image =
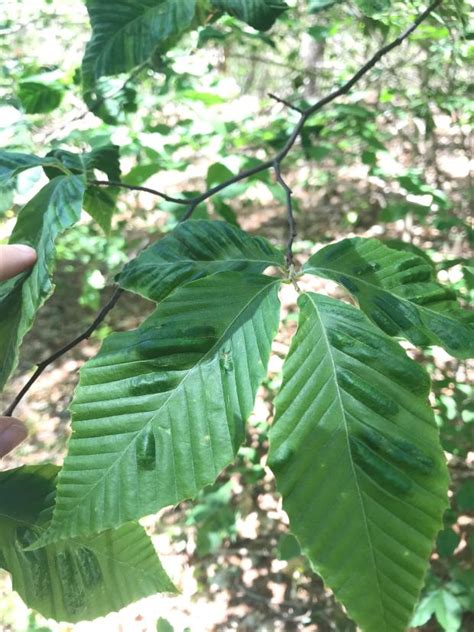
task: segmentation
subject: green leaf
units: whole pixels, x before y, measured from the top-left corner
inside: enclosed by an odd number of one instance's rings
[[[157,48],[163,51],[190,26],[195,15],[195,0],[87,0],[87,6],[93,31],[91,39],[87,46],[82,67],[84,88],[86,93],[93,89],[96,81],[103,76],[113,75],[128,71],[148,60]]]
[[[285,363],[283,385],[276,401],[276,418],[270,433],[269,465],[274,472],[292,530],[312,564],[364,632],[401,632],[405,630],[420,592],[434,538],[442,523],[442,516],[447,504],[447,470],[433,414],[428,404],[429,380],[424,370],[406,356],[401,347],[374,327],[360,311],[350,305],[317,294],[304,294],[299,301],[301,311],[299,328]]]
[[[24,81],[19,84],[18,96],[24,109],[27,114],[45,114],[53,111],[60,105],[64,95],[64,88],[59,84],[43,83],[32,81]]]
[[[334,152],[334,147],[328,143],[324,143],[326,144],[311,145],[305,149],[307,154],[310,159],[318,161],[319,160],[323,160]]]
[[[116,207],[116,203],[120,188],[114,187],[100,188],[96,186],[88,186],[85,193],[84,202],[84,208],[106,233],[110,232],[112,220]],[[121,177],[120,158],[120,148],[115,145],[106,145],[94,149],[85,155],[85,165],[88,172],[92,172],[98,170],[106,174],[109,180],[114,181],[120,181]]]
[[[315,254],[304,266],[304,271],[334,280],[344,286],[357,300],[362,310],[383,330],[391,336],[402,336],[419,346],[440,345],[455,357],[466,358],[474,355],[474,313],[462,310],[457,303],[454,291],[436,283],[432,266],[414,253],[393,250],[375,239],[353,238],[329,245]]]
[[[0,151],[0,186],[6,185],[10,180],[22,172],[32,168],[48,165],[57,165],[58,161],[53,158],[42,158],[32,155],[14,152]]]
[[[103,173],[112,181],[120,181],[121,176],[120,161],[120,148],[116,145],[108,144],[94,148],[90,152],[76,153],[61,149],[52,150],[47,157],[54,159],[71,172],[77,174],[83,174],[89,180],[95,179],[97,170]],[[110,231],[112,219],[116,206],[116,201],[120,190],[116,187],[102,187],[90,185],[86,189],[83,202],[84,209],[93,218],[106,233]],[[49,166],[44,169],[50,179],[60,176],[62,170]]]
[[[110,180],[120,180],[121,175],[120,162],[120,147],[113,144],[106,144],[95,148],[81,155],[87,172],[95,170],[98,170],[107,175]]]
[[[147,164],[139,164],[134,167],[124,176],[122,180],[124,183],[136,186],[140,186],[144,184],[149,178],[157,173],[163,169],[164,165],[160,163],[151,163]]]
[[[14,203],[14,197],[16,187],[14,181],[10,181],[5,184],[0,184],[0,218],[2,219],[6,212],[11,209]]]
[[[225,466],[232,462],[244,436],[244,425],[253,408],[256,391],[266,372],[271,344],[279,323],[278,279],[257,275],[225,272],[190,283],[178,289],[161,302],[154,314],[135,331],[112,334],[105,342],[99,354],[84,366],[71,410],[73,432],[64,466],[59,478],[58,497],[51,528],[41,542],[99,531],[157,511],[161,508],[195,496],[201,488],[213,482]]]
[[[214,212],[225,221],[235,226],[239,227],[238,219],[237,215],[230,205],[226,203],[220,195],[216,195],[213,199]]]
[[[227,102],[227,100],[221,96],[217,94],[209,92],[198,91],[190,89],[188,90],[184,90],[180,92],[180,99],[184,99],[192,101],[197,101],[202,103],[207,106],[219,105]]]
[[[449,591],[440,589],[434,594],[434,612],[439,623],[445,632],[457,632],[461,630],[462,614],[462,609],[458,599]]]
[[[453,554],[459,544],[460,540],[460,536],[454,531],[450,528],[446,528],[439,533],[437,538],[436,545],[437,550],[440,557],[448,557]]]
[[[281,14],[283,14],[289,8],[287,4],[284,0],[211,0],[213,6],[219,10],[224,11],[248,24],[258,30],[264,31],[270,29]]]
[[[31,272],[26,272],[10,280],[0,284],[0,389],[3,387],[18,361],[18,351],[24,336],[32,326],[37,311],[54,291],[51,279],[55,253],[55,241],[58,236],[79,220],[85,186],[82,176],[61,176],[53,180],[40,191],[21,211],[9,243],[29,244],[36,249],[38,256],[37,262]]]
[[[47,158],[54,161],[53,166],[47,164],[42,166],[46,176],[51,180],[64,174],[64,169],[65,169],[72,174],[77,175],[85,173],[86,169],[83,158],[86,154],[75,153],[59,148],[51,151],[47,154]]]
[[[61,149],[55,149],[48,153],[47,159],[54,160],[55,164],[59,163],[70,172],[77,174],[85,174],[90,177],[94,177],[94,171],[98,170],[104,173],[112,180],[119,180],[121,175],[120,162],[120,149],[117,145],[107,144],[95,148],[88,152],[76,153]],[[52,179],[62,174],[61,170],[46,166],[44,170],[48,178]]]
[[[310,13],[316,13],[329,8],[336,4],[340,4],[343,0],[309,0],[309,6],[308,8]]]
[[[428,596],[421,599],[410,622],[410,627],[414,627],[416,628],[425,624],[429,621],[434,613],[435,609],[436,597],[437,591],[433,592],[435,593],[430,593]]]
[[[13,588],[29,606],[48,618],[71,622],[93,619],[119,609],[134,601],[158,592],[175,592],[176,590],[160,564],[152,544],[142,527],[134,523],[125,524],[120,529],[51,545],[31,552],[23,550],[44,531],[45,525],[43,510],[54,494],[57,474],[60,468],[52,465],[42,465],[21,468],[0,473],[0,566],[12,575]]]
[[[397,250],[414,254],[423,259],[432,267],[436,267],[434,263],[428,254],[428,253],[423,250],[410,242],[406,242],[400,239],[393,238],[391,239],[385,239],[383,242],[386,246],[393,250]]]
[[[163,299],[175,288],[193,280],[219,272],[230,271],[247,271],[257,273],[263,272],[268,266],[284,266],[284,255],[263,238],[252,237],[240,229],[223,222],[200,220],[179,225],[173,232],[144,251],[126,266],[117,280],[121,287],[138,293],[147,298],[157,302]]]
[[[474,480],[466,480],[460,487],[456,494],[456,502],[457,508],[459,512],[470,512],[474,511]]]
[[[447,632],[457,632],[461,630],[463,602],[463,597],[454,594],[448,590],[442,588],[438,588],[428,593],[428,595],[421,600],[410,623],[410,627],[416,627],[421,626],[428,622],[434,614],[443,630]],[[471,580],[467,585],[467,591],[472,583],[472,577]]]
[[[227,168],[224,164],[220,163],[214,163],[209,167],[207,175],[207,186],[209,189],[217,185],[221,184],[234,176],[235,174]]]
[[[213,197],[213,202],[214,212],[225,221],[235,226],[239,226],[238,219],[236,214],[230,205],[226,203],[224,199],[230,192],[232,195],[232,187],[229,187],[226,192],[223,191]],[[231,171],[223,163],[214,163],[209,167],[207,175],[207,188],[209,189],[217,185],[219,185],[233,177],[235,174]]]
[[[391,0],[355,0],[356,3],[360,8],[366,15],[371,16],[377,13],[386,11],[390,8],[391,4]]]
[[[279,560],[288,561],[293,559],[302,555],[300,545],[298,541],[295,536],[289,533],[286,533],[281,536],[278,543],[277,552],[277,556]]]
[[[156,628],[157,632],[174,632],[174,628],[166,619],[162,618],[158,619]]]
[[[86,190],[83,203],[84,209],[99,225],[105,233],[110,233],[113,215],[116,207],[116,200],[119,190],[117,187],[102,188],[89,186]]]

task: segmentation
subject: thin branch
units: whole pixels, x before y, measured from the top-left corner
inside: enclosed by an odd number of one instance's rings
[[[15,398],[11,404],[2,415],[10,418],[18,405],[47,367],[81,342],[89,338],[93,332],[97,329],[117,303],[124,291],[117,286],[109,300],[99,313],[95,319],[85,331],[74,339],[37,365],[37,369]]]
[[[285,192],[286,195],[288,223],[289,231],[286,252],[286,260],[288,268],[291,272],[294,268],[293,245],[297,235],[295,217],[294,218],[292,191],[284,179],[281,172],[281,166],[279,162],[274,162],[274,168],[277,180]]]
[[[268,96],[272,99],[283,105],[288,108],[299,113],[300,114],[304,114],[304,110],[293,104],[289,101],[276,95],[272,93],[268,93]]]
[[[98,186],[107,186],[118,187],[126,189],[133,191],[138,191],[148,193],[159,197],[169,202],[170,202],[182,205],[189,205],[190,200],[186,200],[182,198],[176,198],[154,189],[147,187],[131,185],[123,182],[107,180],[92,180],[87,182],[89,185]]]
[[[193,199],[189,200],[189,198],[186,202],[188,206],[188,208],[179,221],[179,223],[182,223],[188,220],[193,214],[197,207],[201,202],[201,200],[197,200]]]
[[[241,54],[237,55],[233,54],[226,54],[226,58],[235,58],[240,61],[244,60],[251,61],[264,64],[271,65],[278,67],[283,68],[289,71],[298,73],[306,76],[318,78],[320,76],[319,73],[309,68],[303,68],[300,66],[293,65],[282,62],[269,58],[256,55],[248,55],[242,56]]]

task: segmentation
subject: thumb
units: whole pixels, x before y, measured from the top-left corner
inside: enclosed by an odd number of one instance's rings
[[[0,458],[6,455],[21,443],[27,436],[27,430],[24,424],[18,419],[10,417],[0,417]]]
[[[8,279],[33,266],[37,258],[35,250],[27,245],[19,244],[13,245],[0,245],[0,281]]]

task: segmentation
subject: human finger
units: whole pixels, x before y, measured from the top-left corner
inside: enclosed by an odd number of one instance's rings
[[[27,436],[27,430],[24,424],[18,419],[11,417],[0,417],[0,458],[6,455],[19,445]]]
[[[0,246],[0,282],[8,279],[33,266],[36,261],[37,257],[36,251],[29,246],[21,244],[5,245]]]

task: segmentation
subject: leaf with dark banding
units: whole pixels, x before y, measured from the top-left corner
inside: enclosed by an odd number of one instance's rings
[[[213,7],[220,10],[225,11],[243,21],[258,30],[264,31],[269,29],[281,15],[287,11],[289,7],[287,3],[283,0],[211,0]]]
[[[15,152],[0,151],[0,186],[6,185],[10,180],[26,170],[42,166],[60,166],[56,159],[49,157],[42,158],[33,155]]]
[[[200,220],[181,224],[168,235],[142,252],[124,268],[117,280],[122,287],[157,302],[166,297],[173,289],[191,281],[220,272],[228,271],[260,273],[270,266],[284,266],[284,255],[264,238],[251,236],[238,228],[225,222]]]
[[[232,462],[244,437],[245,423],[253,408],[257,388],[266,374],[271,345],[279,323],[278,279],[259,275],[224,272],[187,284],[170,294],[136,331],[113,334],[107,339],[98,355],[84,366],[72,408],[72,437],[58,485],[58,495],[51,526],[39,543],[97,532],[155,512],[161,508],[195,496],[202,487],[215,481],[222,469]]]
[[[377,326],[391,336],[402,336],[419,346],[440,345],[455,357],[466,358],[474,356],[474,312],[460,309],[454,291],[436,282],[432,266],[424,259],[413,253],[390,248],[375,239],[352,238],[324,247],[308,260],[304,267],[304,271],[336,281],[345,287],[357,300],[361,308]]]
[[[157,47],[165,52],[168,45],[174,42],[191,24],[195,16],[196,8],[196,0],[87,0],[86,4],[92,28],[92,36],[87,46],[82,65],[83,84],[86,96],[94,89],[96,81],[102,77],[126,72],[150,59]]]
[[[11,574],[14,588],[28,605],[46,617],[73,623],[96,618],[120,609],[132,602],[158,592],[177,592],[163,569],[150,540],[141,526],[135,523],[126,523],[116,530],[65,541],[32,551],[24,550],[44,532],[49,515],[46,509],[54,496],[58,467],[50,465],[24,467],[0,473],[0,566]]]
[[[399,345],[377,329],[360,311],[345,303],[316,294],[300,296],[300,322],[284,367],[282,387],[276,401],[276,417],[271,431],[269,464],[275,475],[292,530],[312,564],[364,632],[404,632],[421,590],[435,536],[442,524],[442,516],[447,504],[447,470],[435,420],[427,400],[430,383],[426,372],[408,357]]]
[[[82,176],[59,176],[46,185],[19,213],[18,219],[10,239],[10,243],[23,243],[34,247],[37,252],[37,261],[32,270],[23,273],[15,278],[0,284],[0,391],[17,364],[19,348],[25,335],[33,324],[37,311],[53,292],[52,275],[55,258],[55,241],[59,235],[76,223],[80,217],[85,187],[85,182]]]

